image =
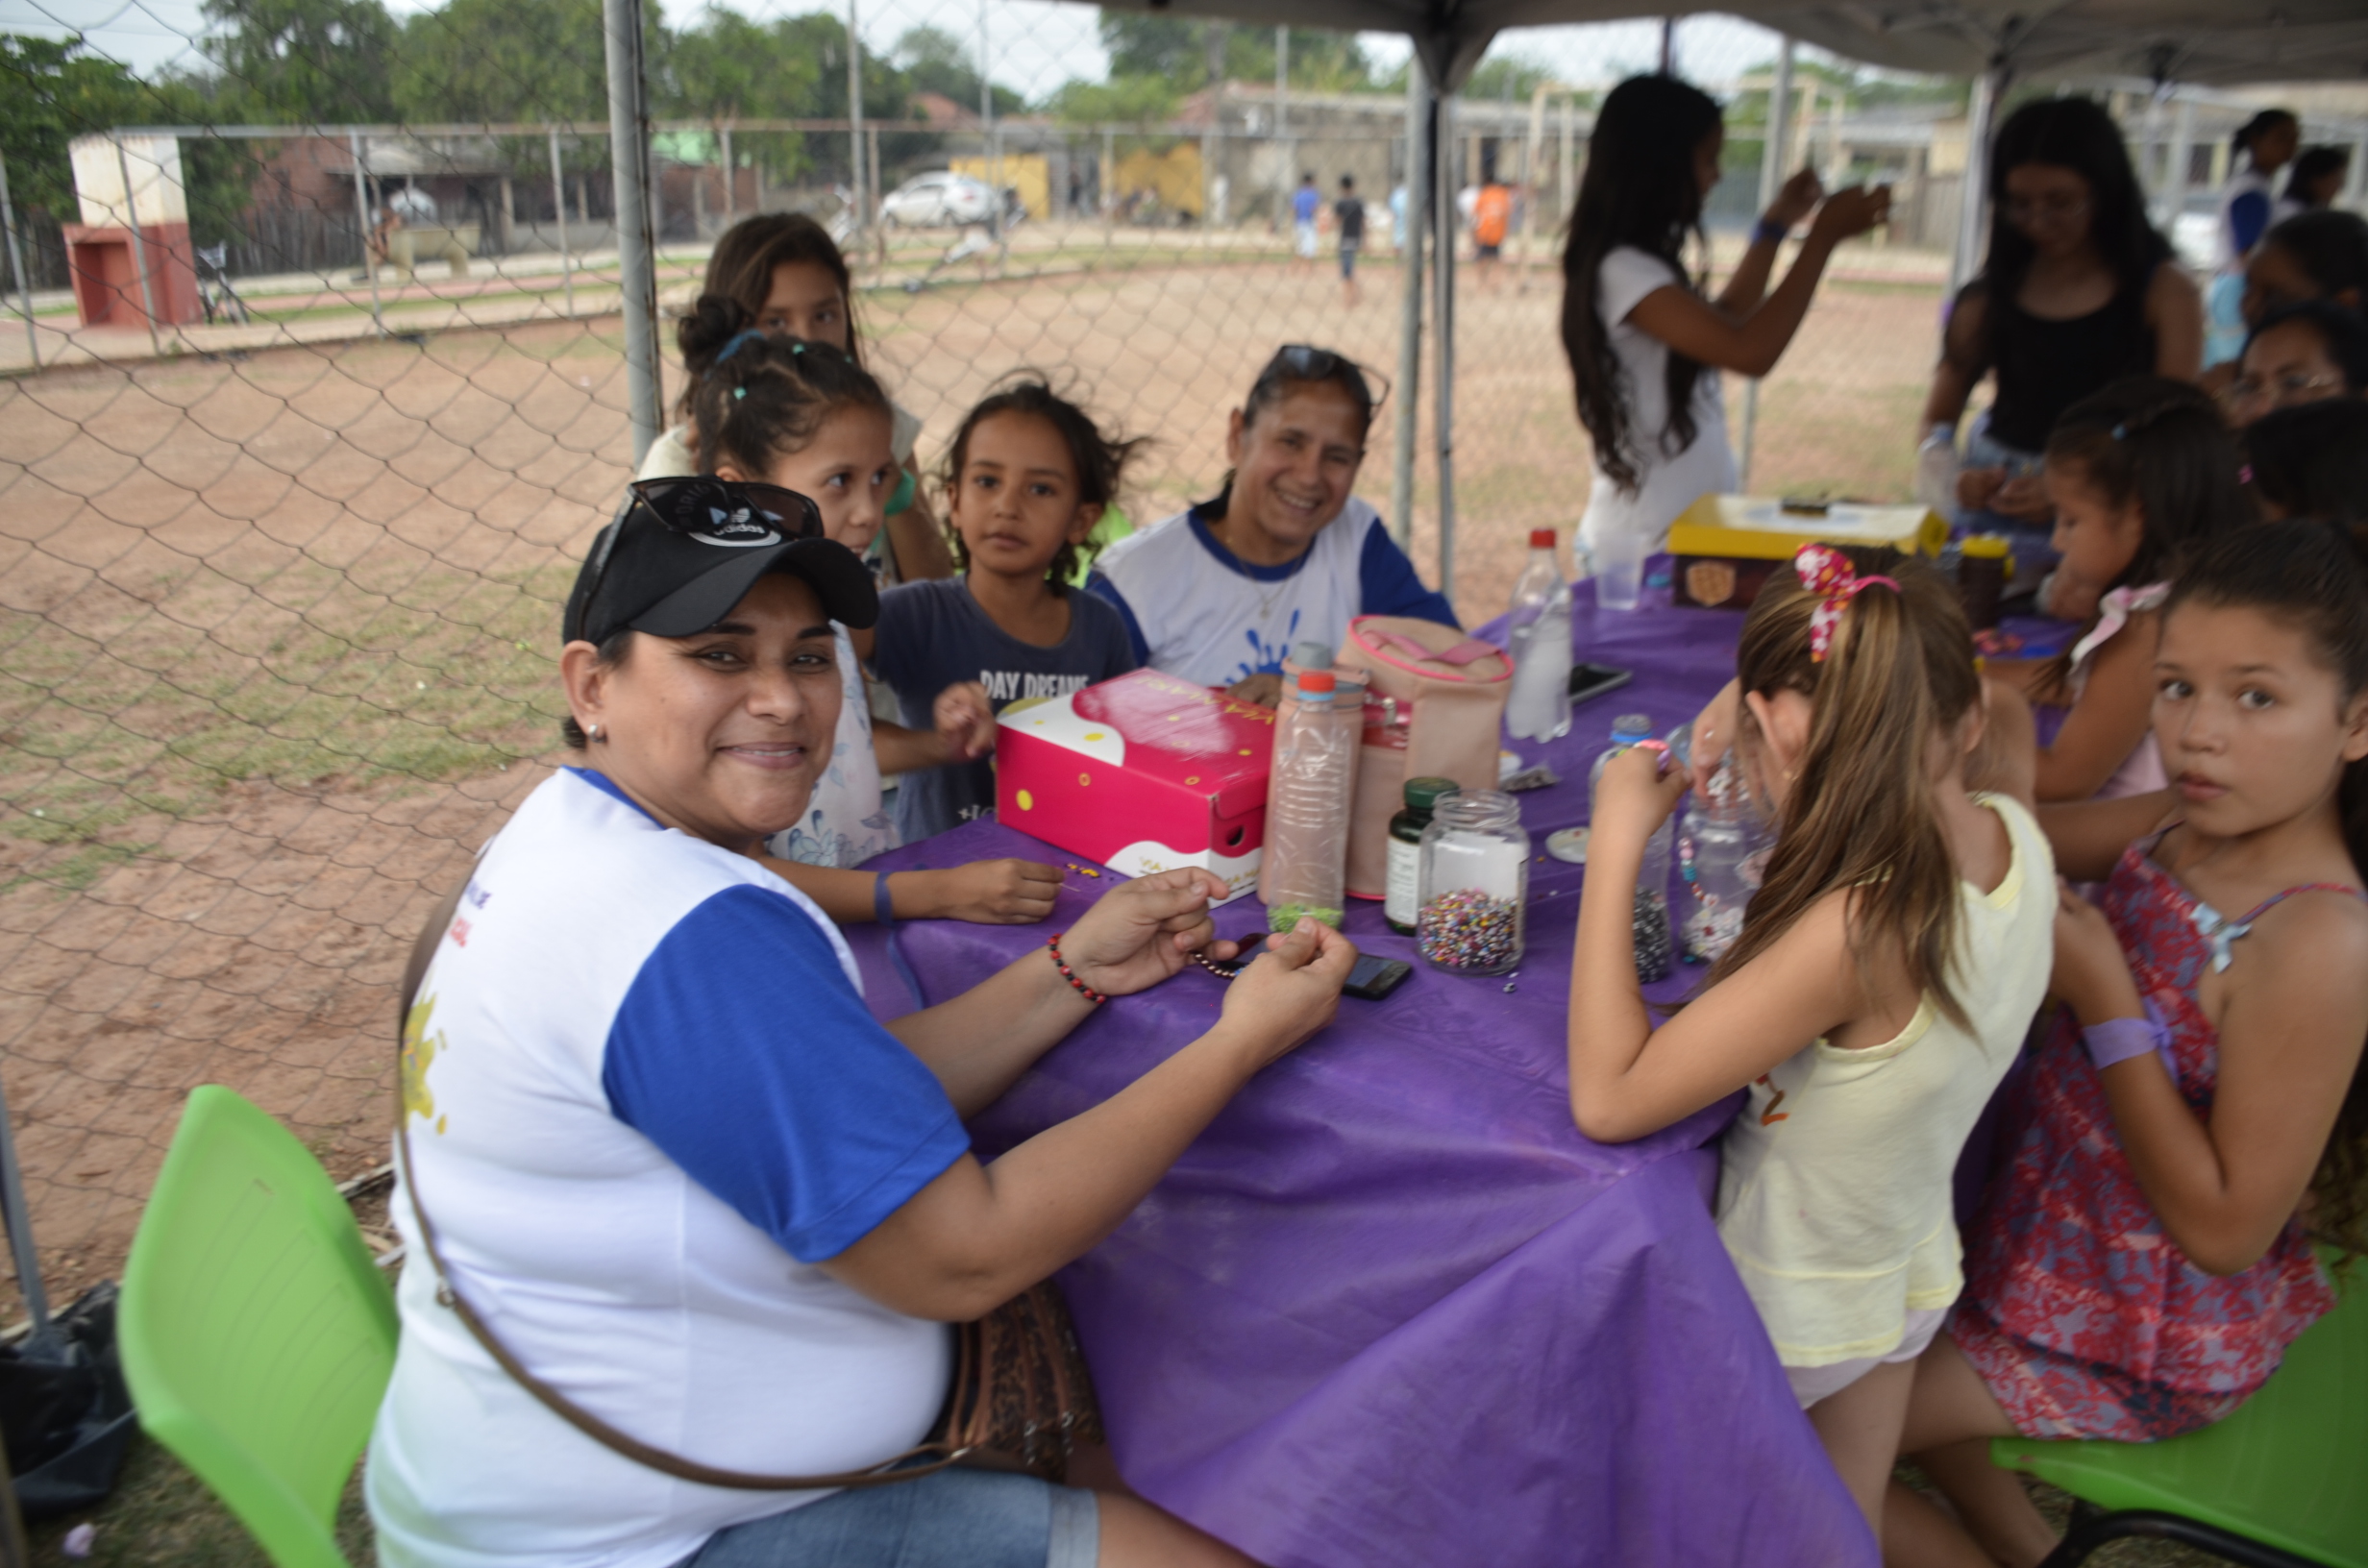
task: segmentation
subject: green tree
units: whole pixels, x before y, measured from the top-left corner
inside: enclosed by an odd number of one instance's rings
[[[1174,118],[1179,99],[1172,81],[1159,75],[1115,76],[1104,84],[1073,81],[1062,86],[1047,101],[1046,107],[1057,117],[1073,123],[1155,125]]]
[[[450,0],[441,10],[415,13],[405,22],[393,75],[393,104],[401,119],[415,123],[569,120],[583,125],[606,123],[605,43],[601,0]],[[645,60],[655,96],[662,96],[667,61],[667,40],[655,3],[645,6]]]
[[[908,30],[899,38],[892,52],[912,93],[935,92],[974,112],[980,99],[980,84],[974,53],[961,38],[944,29],[925,25]],[[993,88],[997,115],[1018,114],[1026,107],[1024,97],[999,85]]]
[[[394,113],[391,75],[399,29],[380,0],[205,0],[202,12],[211,31],[201,48],[220,79],[219,97],[225,110],[242,120],[263,123],[320,124],[384,121]]]
[[[836,35],[822,51],[813,50],[802,37],[806,16],[762,24],[739,12],[711,5],[693,28],[675,37],[669,49],[672,110],[688,118],[793,118],[821,114],[817,103],[823,77],[835,74],[842,82],[838,96],[844,100],[844,28],[830,20]]]
[[[1098,21],[1099,37],[1110,56],[1109,77],[1157,77],[1172,83],[1179,92],[1196,91],[1208,84],[1206,23],[1172,16],[1103,11]],[[1295,27],[1290,30],[1290,82],[1294,86],[1319,91],[1359,91],[1373,86],[1371,63],[1353,33]],[[1255,84],[1271,83],[1277,59],[1274,29],[1234,24],[1223,37],[1226,79]]]

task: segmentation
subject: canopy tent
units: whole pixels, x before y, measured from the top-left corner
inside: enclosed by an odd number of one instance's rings
[[[1978,262],[1990,113],[2010,80],[2021,77],[2113,77],[2218,86],[2310,80],[2368,81],[2368,4],[2357,0],[1734,0],[1715,9],[1869,65],[1973,79],[1963,201],[1951,283],[1970,276]],[[1411,38],[1424,69],[1409,73],[1408,164],[1433,177],[1409,180],[1409,229],[1392,527],[1402,544],[1410,535],[1425,234],[1430,248],[1438,388],[1434,400],[1441,590],[1453,592],[1454,179],[1433,151],[1444,142],[1452,93],[1468,78],[1497,33],[1510,28],[1690,14],[1640,9],[1633,0],[1102,0],[1107,8],[1241,22],[1402,33]],[[1790,92],[1780,86],[1770,146],[1782,146]],[[1778,81],[1789,81],[1788,42]]]

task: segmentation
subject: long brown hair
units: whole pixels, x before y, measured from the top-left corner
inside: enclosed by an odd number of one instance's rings
[[[2337,674],[2347,705],[2368,687],[2368,553],[2357,531],[2323,521],[2298,520],[2265,525],[2216,542],[2188,561],[2165,606],[2166,617],[2184,604],[2251,609],[2303,631],[2325,665]],[[2368,1055],[2362,1056],[2312,1180],[2306,1219],[2313,1235],[2352,1257],[2368,1251]],[[2342,834],[2356,875],[2368,881],[2368,758],[2346,764],[2338,785],[2337,803]]]
[[[728,460],[748,477],[762,478],[777,456],[804,450],[830,416],[845,407],[861,407],[890,418],[891,403],[876,380],[839,348],[754,331],[750,313],[729,298],[705,294],[682,322],[684,343],[698,342],[708,370],[693,387],[692,409],[702,472],[712,474]]]
[[[1847,549],[1854,573],[1892,577],[1899,591],[1868,587],[1843,607],[1825,660],[1812,658],[1810,621],[1821,599],[1788,571],[1772,576],[1748,615],[1738,651],[1738,678],[1746,693],[1798,692],[1811,698],[1813,714],[1807,745],[1783,809],[1779,833],[1762,888],[1749,903],[1740,936],[1708,977],[1714,985],[1769,948],[1823,897],[1838,890],[1847,893],[1852,951],[1862,972],[1880,964],[1903,963],[1911,982],[1955,1022],[1966,1020],[1953,987],[1961,918],[1958,870],[1934,797],[1931,747],[1979,700],[1980,684],[1968,627],[1955,590],[1926,564],[1887,549]]]

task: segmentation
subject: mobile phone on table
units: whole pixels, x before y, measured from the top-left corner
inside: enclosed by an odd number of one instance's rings
[[[1631,671],[1591,663],[1580,663],[1573,666],[1568,682],[1568,690],[1571,701],[1576,704],[1628,684],[1634,678]]]
[[[1404,962],[1368,953],[1358,957],[1344,987],[1344,994],[1374,1001],[1385,999],[1411,975],[1411,966]]]

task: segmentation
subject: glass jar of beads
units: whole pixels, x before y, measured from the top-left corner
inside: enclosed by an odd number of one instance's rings
[[[1498,791],[1458,791],[1437,797],[1431,821],[1421,834],[1416,936],[1418,952],[1429,965],[1447,973],[1479,976],[1500,974],[1518,967],[1522,954],[1530,845],[1515,798]]]
[[[1757,820],[1733,752],[1721,759],[1704,787],[1695,790],[1675,845],[1685,890],[1681,927],[1687,961],[1714,964],[1739,937],[1748,899],[1757,889],[1765,864],[1758,844]]]

